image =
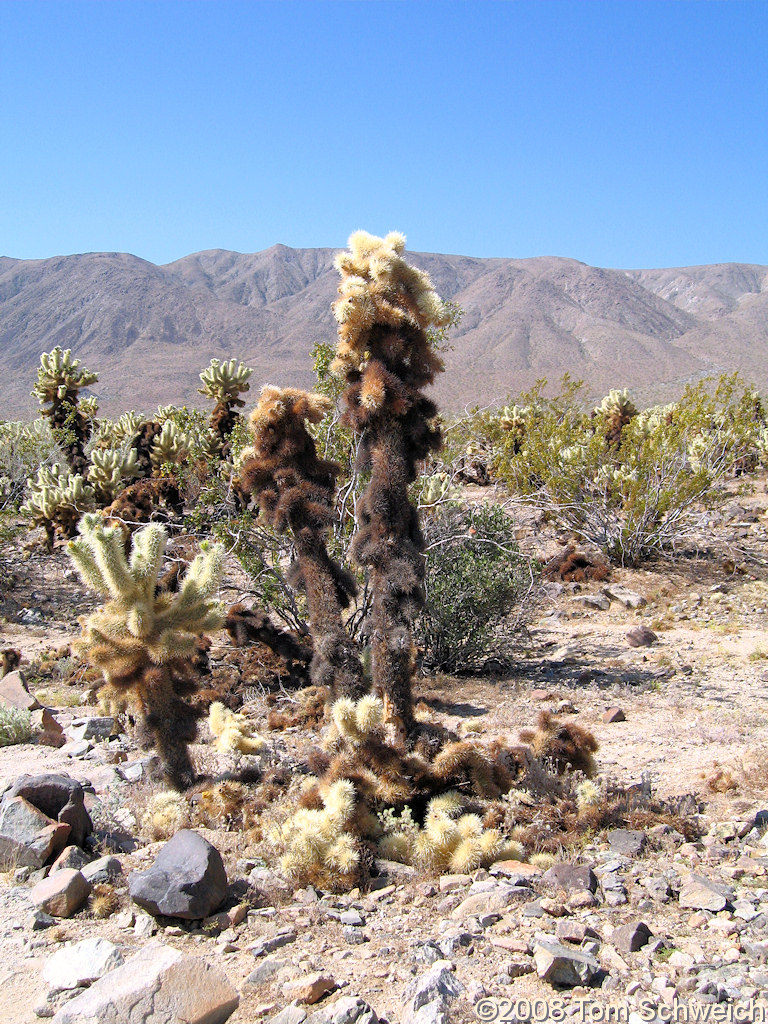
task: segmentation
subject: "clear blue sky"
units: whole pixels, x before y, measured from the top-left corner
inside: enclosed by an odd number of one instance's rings
[[[762,0],[572,0],[441,2],[437,0],[294,0],[290,2],[217,0],[76,2],[0,0],[0,254],[29,259],[83,251],[129,251],[159,264],[210,247],[257,251],[278,242],[293,246],[343,246],[351,230],[405,231],[411,249],[482,256],[563,255],[605,267],[650,267],[734,261],[768,263],[768,4]]]

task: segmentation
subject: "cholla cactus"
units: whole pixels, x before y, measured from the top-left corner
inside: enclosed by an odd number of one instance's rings
[[[433,507],[441,502],[451,500],[459,495],[459,489],[451,485],[449,473],[441,472],[423,477],[421,483],[421,490],[419,504],[419,509]]]
[[[351,551],[357,563],[369,570],[373,601],[370,623],[373,684],[387,699],[389,720],[406,738],[414,733],[411,687],[413,660],[411,635],[413,619],[423,603],[424,547],[416,510],[408,501],[408,486],[415,480],[417,463],[441,445],[440,431],[432,422],[438,409],[422,392],[444,366],[429,344],[427,328],[447,324],[450,315],[426,275],[403,260],[405,237],[395,232],[382,239],[361,231],[349,237],[350,251],[337,256],[336,265],[342,277],[334,313],[339,325],[339,342],[332,370],[347,381],[345,422],[361,435],[359,468],[372,470],[370,482],[358,505],[358,528]]]
[[[282,825],[270,834],[270,842],[281,853],[280,862],[281,871],[297,884],[312,884],[326,890],[337,891],[350,888],[358,880],[360,869],[360,852],[357,837],[349,831],[353,823],[356,799],[354,785],[347,780],[339,780],[327,788],[322,797],[323,809],[300,808]]]
[[[73,537],[77,530],[77,526],[83,514],[95,509],[95,491],[80,474],[73,475],[68,468],[57,463],[49,467],[40,467],[36,478],[27,480],[29,498],[20,511],[29,517],[31,526],[41,526],[45,530],[49,549],[52,549],[56,532],[67,539]]]
[[[128,441],[132,441],[138,433],[142,424],[142,418],[137,412],[130,410],[122,415],[112,426],[112,431],[114,439],[119,442]]]
[[[379,843],[380,856],[410,864],[426,871],[467,873],[489,865],[498,859],[522,859],[522,848],[519,843],[509,841],[495,828],[484,828],[482,819],[475,813],[464,813],[465,801],[457,792],[449,792],[430,800],[422,829],[415,828],[409,814],[403,821],[391,819],[393,827]]]
[[[198,688],[192,659],[196,652],[198,635],[221,626],[223,615],[213,596],[223,567],[224,547],[203,543],[201,552],[191,563],[176,593],[157,592],[158,576],[167,539],[166,530],[154,523],[134,533],[130,560],[126,556],[123,531],[116,527],[105,527],[99,516],[87,515],[80,524],[80,538],[69,543],[68,550],[83,581],[107,599],[105,604],[86,620],[78,648],[91,664],[102,670],[106,682],[114,688],[128,693],[153,736],[171,784],[180,788],[192,783],[195,775],[186,745],[196,736],[196,713],[180,698]]]
[[[113,449],[94,449],[91,455],[91,467],[88,473],[88,479],[95,489],[96,497],[101,505],[106,505],[113,501],[118,493],[126,486],[127,481],[138,476],[137,456],[134,449],[125,450],[120,448]]]
[[[256,496],[266,520],[280,533],[290,530],[294,538],[297,560],[290,573],[291,584],[305,591],[314,645],[311,673],[312,683],[330,687],[336,696],[359,697],[365,690],[362,665],[354,644],[342,623],[342,609],[348,606],[356,591],[354,578],[329,556],[324,537],[334,518],[334,487],[339,468],[337,464],[318,458],[315,444],[305,424],[320,422],[331,407],[331,401],[323,396],[289,388],[283,389],[266,386],[249,420],[253,441],[241,473],[241,487]]]
[[[332,704],[331,715],[339,736],[353,747],[360,747],[374,736],[378,736],[384,719],[384,707],[382,701],[374,695],[366,695],[356,702],[348,698],[343,698]]]
[[[95,409],[89,407],[83,410],[78,407],[79,391],[98,380],[98,375],[80,368],[80,361],[72,358],[71,349],[63,350],[58,346],[49,353],[41,353],[41,365],[32,393],[44,406],[42,414],[50,419],[56,436],[66,448],[68,461],[75,472],[84,472],[87,462],[84,453],[84,447],[90,436]]]
[[[220,438],[223,458],[228,456],[228,440],[240,415],[237,409],[246,404],[239,396],[250,389],[249,380],[253,373],[252,369],[233,359],[223,363],[214,358],[209,367],[199,375],[204,387],[198,392],[216,401],[216,405],[211,415],[210,423],[212,431]]]
[[[511,435],[514,455],[519,454],[528,429],[528,420],[531,411],[529,407],[514,405],[504,407],[501,411],[499,419],[500,428]]]
[[[605,422],[606,438],[609,444],[615,447],[619,445],[623,429],[634,417],[638,415],[638,411],[627,390],[611,389],[598,406],[593,410],[593,416],[601,419]]]
[[[256,733],[254,724],[245,715],[231,711],[220,702],[215,702],[210,705],[209,712],[209,724],[215,739],[215,746],[217,750],[227,753],[256,754],[262,751],[265,746],[265,740]]]
[[[163,425],[160,433],[154,440],[151,451],[151,462],[156,475],[166,463],[179,464],[188,456],[188,442],[182,431],[171,421],[166,421]]]

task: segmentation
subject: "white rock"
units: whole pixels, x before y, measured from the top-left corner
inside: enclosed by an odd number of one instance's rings
[[[116,945],[103,938],[89,938],[60,949],[48,960],[42,972],[43,978],[53,990],[66,990],[89,985],[108,972],[122,965],[125,960]]]
[[[130,1021],[150,1021],[157,1024],[223,1024],[239,1005],[239,996],[225,975],[198,957],[186,957],[178,951],[153,942],[119,967],[97,981],[87,990],[64,1005],[53,1018],[54,1024],[126,1024]]]

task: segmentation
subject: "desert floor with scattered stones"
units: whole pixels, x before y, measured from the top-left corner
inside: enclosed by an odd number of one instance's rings
[[[765,478],[756,478],[748,490],[738,486],[698,539],[675,559],[633,570],[614,568],[606,582],[547,583],[514,666],[495,675],[419,678],[415,689],[437,719],[454,727],[479,719],[484,737],[515,734],[548,708],[591,730],[599,742],[597,779],[651,790],[696,823],[698,836],[689,840],[670,824],[653,824],[641,837],[599,832],[560,854],[570,868],[558,875],[509,862],[468,876],[424,877],[401,865],[362,890],[338,896],[290,886],[258,859],[237,830],[200,830],[221,853],[231,887],[230,918],[189,923],[150,916],[131,902],[124,878],[149,866],[164,842],[145,843],[138,828],[141,809],[153,789],[146,759],[128,736],[51,746],[25,744],[0,748],[3,790],[22,774],[64,773],[83,783],[98,839],[95,854],[114,853],[120,861],[119,908],[101,920],[89,905],[46,928],[33,927],[32,878],[11,863],[0,877],[0,1020],[28,1024],[67,1006],[42,976],[47,962],[67,944],[96,936],[114,943],[125,958],[156,941],[220,969],[239,994],[239,1005],[227,1019],[233,1022],[370,1021],[470,1021],[481,998],[499,998],[502,1011],[519,999],[561,1000],[566,1015],[580,1020],[580,1004],[625,1006],[646,1021],[678,1002],[737,1007],[768,997],[768,782],[764,754],[768,732],[768,501]],[[3,566],[0,648],[19,648],[28,687],[71,737],[73,721],[101,714],[94,703],[80,704],[84,689],[66,654],[60,673],[39,671],[44,651],[62,651],[78,633],[77,618],[96,605],[72,572],[65,553],[23,552],[20,544]],[[272,734],[266,730],[267,705],[255,694],[247,707],[277,759],[290,755],[306,739],[300,728]],[[521,511],[518,533],[524,551],[549,556],[562,539]],[[590,983],[553,984],[547,977],[548,940],[565,949]],[[320,972],[336,989],[308,1006],[297,1001],[295,981]],[[210,775],[232,766],[212,750],[204,731],[193,749],[197,764]],[[604,588],[620,586],[645,599],[636,610],[605,596]],[[658,638],[648,647],[630,647],[626,632],[642,624]],[[210,653],[215,664],[227,645],[220,639]]]

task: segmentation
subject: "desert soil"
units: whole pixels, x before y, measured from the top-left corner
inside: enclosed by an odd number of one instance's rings
[[[757,479],[750,494],[734,492],[723,510],[713,515],[699,542],[672,562],[658,562],[636,570],[614,569],[609,579],[642,595],[648,603],[634,612],[613,601],[608,610],[590,607],[583,598],[600,594],[605,583],[551,585],[533,614],[528,637],[511,669],[488,675],[418,679],[417,691],[441,722],[454,726],[479,718],[484,736],[515,736],[519,729],[533,726],[541,709],[572,704],[570,716],[598,738],[598,780],[611,778],[627,786],[645,779],[662,798],[696,796],[704,836],[726,821],[749,824],[768,803],[763,753],[768,735],[768,501],[764,479]],[[242,994],[232,1024],[270,1018],[286,1005],[279,981],[256,986],[243,984],[256,964],[248,944],[289,924],[299,937],[278,953],[289,962],[280,977],[315,969],[332,975],[345,993],[359,995],[391,1023],[401,1020],[404,988],[427,968],[414,957],[420,945],[440,939],[453,910],[468,888],[441,892],[438,878],[395,879],[392,893],[360,892],[330,898],[310,891],[262,894],[261,909],[223,939],[202,931],[160,927],[157,937],[189,954],[201,955],[224,970]],[[41,654],[64,648],[78,633],[77,618],[95,606],[62,554],[19,549],[2,565],[0,647],[19,647],[30,687],[65,726],[74,715],[98,713],[94,706],[78,706],[87,684],[39,676]],[[635,863],[625,864],[629,902],[568,910],[566,894],[558,894],[564,909],[576,920],[588,919],[605,940],[613,926],[642,918],[667,947],[689,952],[698,965],[718,964],[727,947],[745,976],[741,996],[762,990],[750,941],[768,938],[768,925],[752,934],[697,923],[674,901],[643,904],[638,879],[674,870],[715,871],[744,855],[736,838],[733,855],[711,855],[711,844],[652,844]],[[0,877],[0,1020],[25,1024],[39,1019],[33,1010],[45,997],[42,967],[61,942],[102,935],[130,952],[148,941],[115,916],[99,921],[86,909],[53,929],[30,931],[28,890],[10,871]],[[137,809],[148,796],[148,782],[129,783],[119,780],[108,745],[97,743],[85,759],[52,748],[26,744],[0,749],[0,779],[9,782],[24,772],[61,771],[93,786],[89,800],[96,820],[137,833]],[[469,994],[452,1008],[449,1020],[474,1020],[471,1003],[484,992],[512,999],[525,995],[553,996],[553,989],[530,971],[498,982],[513,954],[493,942],[503,936],[529,941],[539,932],[554,933],[556,918],[524,918],[520,903],[449,958]],[[661,999],[664,979],[681,994],[692,969],[643,951],[625,956],[627,970],[613,969],[620,983],[611,990],[576,990],[585,998],[604,1001],[646,991]],[[204,833],[222,852],[231,880],[243,877],[251,852],[240,834],[224,830]],[[546,556],[557,548],[558,537],[521,512],[519,532],[522,548]],[[357,907],[365,919],[365,943],[349,945],[328,910]],[[753,873],[727,872],[757,893],[757,910],[768,889],[759,857]],[[140,843],[132,853],[121,854],[125,872],[147,864],[161,844]],[[630,648],[625,633],[638,623],[652,627],[659,639],[651,647]],[[579,851],[580,858],[593,865],[606,857],[606,837],[597,834]],[[294,732],[268,735],[277,752],[291,750],[301,738]],[[199,743],[194,752],[208,772],[217,760],[209,744]],[[267,709],[256,696],[247,707],[263,727]],[[604,712],[619,706],[626,720],[607,724]],[[235,576],[225,598],[238,596]],[[227,645],[220,639],[214,659]],[[131,909],[125,890],[122,909]]]

